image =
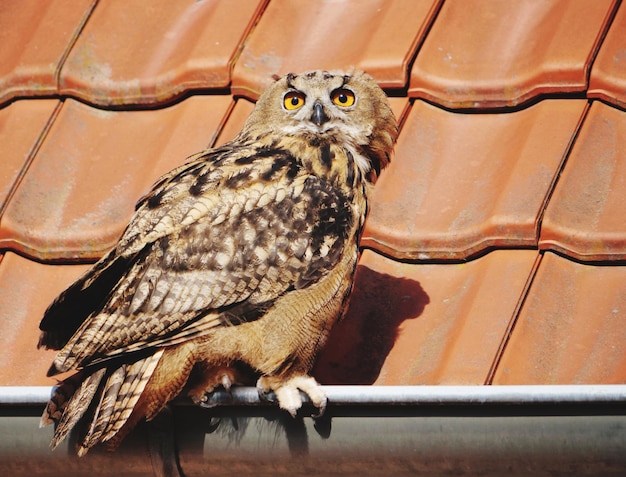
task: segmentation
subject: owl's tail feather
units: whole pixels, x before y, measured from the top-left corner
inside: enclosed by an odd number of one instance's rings
[[[98,443],[110,440],[125,426],[163,354],[164,349],[157,349],[155,353],[131,363],[109,368],[105,367],[96,370],[89,374],[88,370],[83,370],[66,379],[55,390],[41,418],[41,426],[55,422],[57,426],[50,447],[55,448],[67,435],[72,428],[82,419],[85,424],[82,435],[79,440],[78,455],[82,456],[92,447]]]
[[[69,432],[83,416],[87,410],[94,396],[98,390],[106,369],[102,368],[89,375],[81,371],[66,379],[55,389],[43,413],[40,423],[40,427],[53,423],[57,425],[50,445],[53,449],[66,437]]]

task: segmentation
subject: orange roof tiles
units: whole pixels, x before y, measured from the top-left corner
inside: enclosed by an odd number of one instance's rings
[[[361,243],[401,259],[457,259],[466,258],[492,247],[536,246],[539,218],[585,108],[583,100],[547,100],[516,112],[471,115],[449,112],[421,101],[416,101],[406,121],[396,149],[397,158],[393,167],[382,175],[374,194],[372,208]]]
[[[231,67],[242,40],[266,2],[262,0],[240,0],[236,2],[187,0],[183,1],[156,0],[147,5],[141,0],[110,0],[100,2],[69,55],[61,72],[60,93],[78,97],[92,103],[107,105],[138,103],[160,104],[169,101],[192,89],[223,88],[229,85]]]
[[[272,1],[136,2],[27,2],[0,11],[0,40],[9,47],[0,51],[0,340],[0,385],[54,384],[44,376],[52,353],[35,350],[39,319],[51,299],[115,242],[137,201],[156,177],[210,144],[226,142],[239,131],[260,91],[275,74],[319,67],[367,69],[386,90],[402,127],[394,159],[376,185],[362,242],[364,249],[348,314],[337,326],[314,371],[324,383],[415,384],[626,383],[623,343],[626,336],[626,168],[626,112],[623,82],[626,8],[623,2],[574,0],[495,2],[418,0]]]
[[[577,384],[622,383],[626,380],[626,354],[623,349],[626,338],[625,314],[626,308],[626,267],[620,264],[600,266],[595,266],[577,263],[552,253],[545,253],[501,360],[493,384]]]
[[[43,265],[9,252],[0,256],[0,321],[1,325],[0,342],[2,357],[0,368],[0,385],[28,386],[33,385],[51,385],[56,382],[46,377],[46,373],[54,356],[54,352],[36,349],[39,336],[38,320],[52,300],[84,272],[89,268],[85,265]]]
[[[545,213],[540,238],[540,248],[556,250],[582,260],[626,259],[626,149],[620,145],[626,144],[626,113],[601,103],[595,102],[591,107],[580,133]]]
[[[620,7],[608,32],[591,70],[588,95],[592,98],[599,98],[622,107],[626,107],[626,34],[626,9]]]
[[[489,107],[520,104],[539,95],[585,91],[591,62],[617,2],[613,0],[588,1],[584,0],[554,0],[538,2],[534,0],[520,0],[513,2],[491,2],[487,4],[478,0],[466,0],[462,2],[445,2],[413,66],[409,95],[430,100],[452,108]]]
[[[36,0],[24,0],[17,2],[3,2],[0,12],[0,92],[0,103],[15,97],[50,95],[58,92],[58,75],[66,57],[96,3],[96,0],[51,0],[44,2]]]
[[[469,263],[431,264],[411,264],[396,262],[369,251],[364,252],[357,275],[354,292],[347,315],[334,329],[327,347],[321,355],[315,371],[318,378],[324,383],[405,385],[410,384],[486,384],[521,302],[538,254],[530,250],[512,251],[495,251]]]
[[[0,110],[0,156],[2,160],[2,166],[0,170],[0,216],[6,204],[12,189],[19,179],[29,161],[35,153],[40,143],[42,133],[46,128],[60,102],[54,100],[42,100],[38,101],[17,101]]]
[[[403,88],[407,82],[407,67],[440,4],[441,0],[351,0],[340,2],[325,0],[272,0],[246,44],[233,70],[233,92],[256,99],[274,75],[313,69],[348,69],[355,67],[365,70],[377,79],[383,88]]]
[[[159,176],[183,162],[186,157],[210,145],[231,102],[229,96],[196,96],[168,108],[155,111],[103,111],[69,99],[65,102],[32,164],[19,185],[0,220],[0,246],[11,248],[41,259],[97,259],[113,246],[129,220],[136,202]]]

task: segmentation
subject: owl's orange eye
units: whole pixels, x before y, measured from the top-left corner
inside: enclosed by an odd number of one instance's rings
[[[336,105],[344,107],[348,107],[352,106],[355,102],[355,94],[350,90],[343,88],[341,88],[334,91],[331,95],[332,100]]]
[[[301,108],[305,103],[305,95],[299,92],[295,91],[290,91],[285,94],[283,100],[283,104],[286,110],[295,110]]]

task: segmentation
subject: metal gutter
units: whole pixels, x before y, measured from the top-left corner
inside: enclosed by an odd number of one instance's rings
[[[503,405],[598,403],[626,403],[626,385],[511,385],[489,386],[448,386],[444,385],[426,386],[331,386],[324,386],[330,406],[366,405],[399,406],[427,404],[454,405],[494,404]],[[46,386],[7,387],[0,386],[0,405],[44,405],[48,400],[53,388]],[[259,399],[258,393],[254,387],[236,387],[231,393],[221,392],[214,393],[206,407],[212,407],[217,405],[246,406],[263,406],[272,404]]]
[[[255,388],[236,388],[232,394],[214,393],[210,410],[194,406],[185,400],[178,401],[154,421],[140,425],[115,454],[94,448],[85,458],[75,458],[71,438],[52,453],[47,446],[53,429],[38,429],[39,414],[51,391],[52,387],[0,387],[0,470],[9,475],[76,476],[80,475],[188,477],[210,475],[376,475],[384,476],[409,475],[626,475],[626,385],[568,385],[564,386],[324,386],[330,401],[323,419],[314,420],[308,417],[308,405],[300,417],[293,419],[274,405],[260,400]]]

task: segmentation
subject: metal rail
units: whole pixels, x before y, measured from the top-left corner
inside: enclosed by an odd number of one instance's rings
[[[448,386],[444,385],[406,386],[351,386],[324,386],[330,405],[344,406],[349,405],[374,405],[395,406],[429,404],[452,405],[481,404],[515,405],[530,404],[605,403],[626,403],[626,385],[508,385],[486,386]],[[53,388],[48,386],[4,387],[0,386],[0,405],[44,405],[50,397]],[[235,387],[231,393],[217,391],[209,399],[208,405],[239,405],[252,406],[267,405],[267,402],[259,398],[257,391],[254,387]]]

